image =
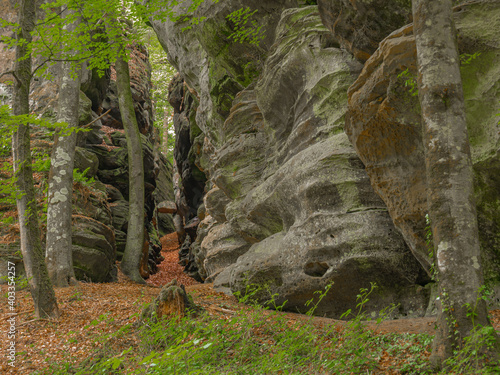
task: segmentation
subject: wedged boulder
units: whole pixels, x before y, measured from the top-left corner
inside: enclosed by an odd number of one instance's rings
[[[321,18],[324,24],[333,34],[343,47],[352,53],[359,61],[364,62],[374,53],[381,41],[393,31],[401,27],[411,21],[412,12],[411,5],[411,1],[389,0],[318,0],[318,6]]]
[[[176,202],[168,201],[162,201],[157,207],[159,213],[173,214],[177,212],[177,207],[175,203]]]
[[[365,166],[373,187],[386,204],[395,225],[400,230],[413,253],[426,268],[430,267],[429,250],[425,242],[425,215],[427,211],[425,164],[422,140],[421,117],[418,97],[412,87],[416,87],[416,52],[412,26],[408,25],[394,32],[380,43],[380,47],[366,63],[363,72],[349,90],[349,108],[346,123],[346,132]],[[459,49],[463,60],[461,70],[464,90],[467,121],[475,179],[475,188],[483,263],[486,282],[492,285],[498,284],[500,272],[500,242],[498,238],[500,218],[500,193],[498,177],[500,173],[500,135],[498,131],[498,113],[500,97],[500,5],[497,1],[462,5],[455,9],[455,20],[458,33]]]
[[[93,282],[107,282],[116,280],[116,268],[115,264],[116,256],[115,238],[113,229],[91,218],[77,215],[73,215],[72,244],[73,262],[76,278],[82,280],[89,280]]]

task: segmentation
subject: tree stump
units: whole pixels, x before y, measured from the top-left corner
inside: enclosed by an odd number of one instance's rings
[[[144,309],[142,313],[142,320],[146,321],[150,320],[155,323],[164,318],[169,318],[178,320],[186,316],[187,314],[196,313],[198,309],[192,300],[187,294],[183,285],[178,286],[176,278],[169,283],[165,285],[153,302]]]

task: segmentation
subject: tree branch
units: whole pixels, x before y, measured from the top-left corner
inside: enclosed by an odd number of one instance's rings
[[[109,113],[112,109],[111,107],[109,110],[100,116],[89,123],[83,126],[80,127],[82,128],[86,128],[88,127],[102,118]]]
[[[1,78],[6,75],[11,75],[15,78],[18,83],[20,83],[20,79],[17,76],[15,71],[13,70],[9,71],[8,71],[1,74],[0,77]]]

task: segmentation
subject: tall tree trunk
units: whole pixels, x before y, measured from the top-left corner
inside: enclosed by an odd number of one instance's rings
[[[163,140],[164,144],[163,149],[164,149],[163,153],[164,155],[168,155],[169,150],[168,149],[168,142],[169,138],[168,131],[169,125],[168,127],[169,121],[169,112],[165,109],[164,108],[163,121]]]
[[[119,51],[115,66],[117,79],[117,86],[119,105],[122,121],[126,135],[128,152],[129,172],[129,216],[126,245],[122,261],[120,265],[122,272],[136,282],[141,283],[145,283],[139,272],[144,242],[144,204],[145,198],[143,160],[141,139],[134,109],[130,85],[130,80],[129,67],[123,56],[124,50]]]
[[[17,200],[17,206],[20,226],[21,248],[25,268],[28,279],[31,294],[34,301],[36,317],[57,317],[59,313],[55,294],[45,265],[41,238],[31,164],[32,160],[30,148],[30,134],[29,125],[20,124],[13,137],[13,148],[14,170],[18,192],[20,196]],[[35,0],[20,0],[19,5],[19,16],[20,32],[17,36],[18,39],[24,39],[25,43],[16,46],[16,64],[15,69],[16,83],[14,88],[13,105],[13,115],[22,115],[29,114],[29,96],[31,76],[31,56],[27,48],[32,39],[31,34],[35,24],[36,12]]]
[[[52,282],[55,286],[62,287],[76,284],[76,278],[74,273],[72,257],[72,232],[71,228],[72,218],[72,200],[74,159],[77,135],[74,131],[69,135],[62,135],[59,131],[56,135],[51,157],[51,167],[49,175],[46,251],[46,259],[48,271]],[[74,63],[63,61],[61,82],[59,92],[58,107],[58,121],[68,123],[69,129],[77,128],[79,124],[80,68],[76,68]],[[69,31],[73,31],[78,24],[74,23],[65,27]],[[66,14],[71,11],[65,10]]]
[[[477,296],[483,281],[480,259],[480,248],[473,188],[473,174],[466,120],[455,28],[453,23],[451,0],[413,0],[414,33],[416,38],[419,81],[419,98],[421,103],[423,122],[423,132],[428,188],[428,204],[433,236],[439,294],[438,327],[434,341],[431,362],[436,367],[441,367],[443,361],[453,355],[453,350],[462,346],[464,338],[470,335],[475,326],[489,326],[486,302]]]

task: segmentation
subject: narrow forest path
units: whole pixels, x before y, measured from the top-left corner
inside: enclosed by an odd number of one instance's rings
[[[139,348],[141,344],[138,334],[114,335],[112,339],[107,336],[136,321],[144,305],[150,302],[158,295],[161,286],[176,278],[194,298],[195,303],[202,307],[209,315],[226,319],[251,308],[238,302],[236,298],[214,291],[211,284],[201,284],[190,278],[182,272],[182,267],[178,265],[178,245],[175,234],[162,237],[163,253],[165,259],[159,267],[159,272],[148,280],[146,285],[139,285],[127,280],[119,271],[119,280],[114,283],[90,283],[80,282],[78,286],[66,288],[56,288],[56,294],[61,314],[58,320],[35,320],[33,313],[33,305],[31,297],[27,290],[16,291],[17,328],[16,341],[17,358],[15,368],[8,367],[5,361],[0,362],[0,374],[30,374],[37,371],[52,373],[50,366],[57,362],[79,363],[91,357],[95,358],[96,351],[103,357],[115,355],[129,348]],[[421,318],[388,321],[374,327],[376,332],[385,333],[433,333],[434,318]],[[1,339],[6,343],[7,312],[6,285],[1,285],[0,323],[2,327]],[[290,324],[308,320],[308,316],[291,313],[283,313]],[[335,320],[315,317],[310,320],[319,328],[332,324]],[[496,330],[500,330],[500,310],[491,311]],[[390,358],[381,358],[379,364],[380,371],[375,373],[394,373],[383,370],[386,366],[383,362],[392,363]],[[268,316],[268,310],[261,313]]]
[[[198,282],[185,274],[182,267],[178,263],[179,259],[178,255],[179,247],[178,241],[176,233],[172,233],[162,237],[160,240],[162,245],[162,250],[161,255],[165,258],[163,262],[158,265],[158,272],[150,277],[146,282],[150,285],[160,287],[168,283],[173,279],[177,279],[178,283],[187,286],[199,284]]]

